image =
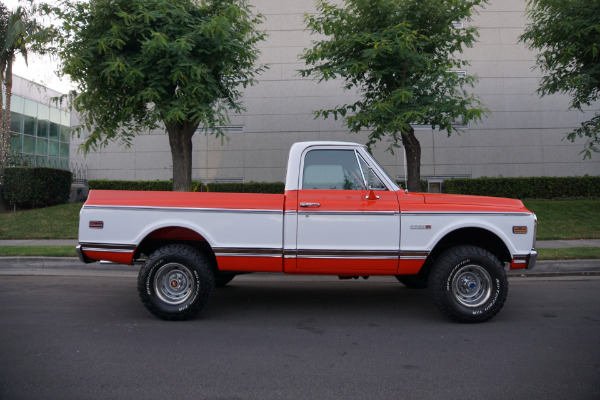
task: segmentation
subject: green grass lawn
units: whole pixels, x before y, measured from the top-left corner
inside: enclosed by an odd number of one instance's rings
[[[61,205],[38,209],[0,213],[0,240],[15,239],[76,239],[78,236],[78,230],[79,212],[83,203],[70,203]]]
[[[526,207],[537,215],[538,221],[537,239],[542,240],[565,239],[596,239],[600,238],[600,200],[567,200],[563,201],[541,200],[525,200],[524,202]]]

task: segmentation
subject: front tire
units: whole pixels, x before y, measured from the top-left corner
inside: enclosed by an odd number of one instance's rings
[[[506,299],[508,291],[508,283],[505,271],[499,260],[489,252],[481,248],[473,246],[460,246],[451,249],[442,254],[435,263],[429,277],[429,285],[434,302],[440,311],[451,319],[460,322],[484,322],[494,317],[502,308]]]
[[[162,247],[151,254],[140,270],[138,278],[138,290],[140,298],[145,307],[154,315],[164,320],[185,320],[192,317],[203,308],[208,301],[215,287],[215,280],[213,270],[207,258],[198,250],[190,246],[174,244]]]

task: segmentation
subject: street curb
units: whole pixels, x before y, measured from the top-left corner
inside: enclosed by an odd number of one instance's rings
[[[88,264],[82,263],[78,258],[70,257],[0,257],[0,270],[6,271],[23,269],[32,271],[61,270],[96,271],[121,271],[136,272],[138,265],[130,266],[122,264],[104,263],[99,262]],[[524,269],[507,271],[507,276],[512,277],[541,276],[600,275],[600,259],[592,259],[588,260],[550,260],[538,261],[533,270],[528,270]]]

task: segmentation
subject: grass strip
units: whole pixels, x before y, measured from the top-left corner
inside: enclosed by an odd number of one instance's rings
[[[546,249],[537,249],[538,253],[538,260],[557,260],[580,259],[600,259],[600,247],[576,247],[574,248]]]
[[[33,256],[56,257],[78,257],[74,246],[0,246],[0,256],[5,257],[24,257]]]

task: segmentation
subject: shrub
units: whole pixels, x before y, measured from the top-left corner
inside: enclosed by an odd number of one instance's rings
[[[120,190],[143,191],[172,191],[172,181],[161,181],[157,180],[153,181],[138,181],[116,180],[88,180],[88,188],[91,190]]]
[[[519,178],[487,178],[465,179],[452,179],[444,181],[442,190],[446,193],[504,197],[522,199],[535,199],[578,198],[589,198],[600,197],[600,176],[584,176],[582,177],[541,177]]]
[[[3,190],[3,197],[10,204],[20,208],[37,208],[66,203],[69,199],[72,180],[72,173],[67,170],[53,168],[39,167],[10,167],[4,169]]]
[[[210,183],[206,184],[206,191],[211,192],[243,193],[254,193],[277,194],[283,194],[285,189],[285,184],[282,182],[250,182],[246,183]]]

